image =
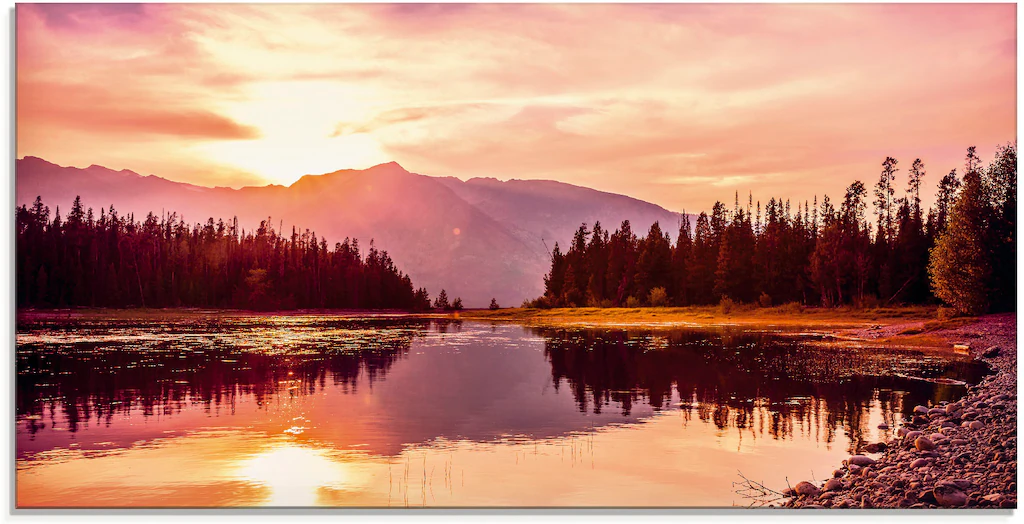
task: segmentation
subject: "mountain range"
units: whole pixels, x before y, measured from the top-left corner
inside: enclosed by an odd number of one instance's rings
[[[358,238],[363,249],[372,241],[377,248],[388,252],[400,269],[409,274],[416,286],[425,286],[433,297],[444,287],[449,297],[461,297],[467,307],[486,307],[493,297],[503,306],[514,306],[541,295],[550,252],[556,241],[565,252],[579,224],[600,221],[606,229],[615,230],[623,220],[630,220],[633,231],[642,236],[655,220],[674,237],[681,215],[638,199],[555,181],[473,178],[465,181],[452,177],[437,177],[411,173],[393,161],[363,170],[346,169],[319,175],[306,175],[289,186],[273,185],[240,188],[206,187],[94,165],[84,168],[60,166],[29,155],[16,161],[16,205],[31,204],[38,195],[52,210],[59,207],[65,215],[76,195],[93,210],[114,206],[122,216],[132,212],[139,221],[151,212],[158,214],[174,212],[190,223],[204,222],[211,217],[227,221],[236,216],[244,230],[255,229],[263,219],[286,234],[294,226],[313,231],[332,245],[346,238]]]

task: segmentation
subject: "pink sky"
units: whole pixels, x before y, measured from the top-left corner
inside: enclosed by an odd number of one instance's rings
[[[801,200],[828,193],[834,200],[854,178],[873,185],[886,155],[900,159],[899,184],[916,156],[925,161],[927,202],[939,177],[962,166],[966,147],[974,144],[987,162],[998,144],[1016,140],[1016,6],[1012,4],[802,5],[219,5],[214,4],[17,5],[17,156],[34,155],[62,165],[102,165],[204,185],[290,184],[304,174],[365,167],[392,160],[422,174],[558,180],[638,197],[674,210],[707,210],[716,199],[731,203],[735,190],[766,202],[771,195]]]

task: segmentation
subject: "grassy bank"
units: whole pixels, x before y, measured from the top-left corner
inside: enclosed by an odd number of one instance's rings
[[[680,324],[705,325],[725,325],[838,328],[853,329],[919,322],[923,324],[914,329],[919,333],[946,326],[950,321],[938,321],[935,307],[901,307],[862,309],[852,308],[811,308],[793,305],[775,307],[735,306],[727,309],[717,306],[670,308],[572,308],[537,309],[516,308],[496,310],[474,310],[461,312],[462,319],[505,321],[532,324],[644,325]]]

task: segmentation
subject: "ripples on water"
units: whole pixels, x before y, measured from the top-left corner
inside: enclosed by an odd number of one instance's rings
[[[770,482],[827,476],[838,461],[867,441],[888,438],[877,426],[882,420],[894,427],[917,405],[958,397],[964,389],[943,379],[977,382],[984,370],[975,362],[922,349],[884,349],[812,335],[714,330],[553,329],[405,317],[221,316],[206,318],[22,322],[17,335],[18,505],[262,505],[610,505],[701,506],[740,503],[732,489],[737,469],[767,475]]]

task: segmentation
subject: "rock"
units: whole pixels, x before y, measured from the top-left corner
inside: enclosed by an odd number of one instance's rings
[[[1000,346],[991,346],[982,353],[982,357],[987,358],[992,358],[997,357],[1000,353]]]
[[[983,422],[982,422],[978,420],[974,420],[969,423],[968,427],[973,430],[977,430],[982,428],[984,426]]]
[[[930,462],[927,458],[919,458],[912,462],[910,465],[911,468],[916,469],[928,466]]]
[[[883,442],[879,442],[875,443],[872,443],[864,446],[864,451],[868,453],[878,453],[883,451],[887,449],[887,445]]]
[[[933,496],[938,504],[945,507],[961,507],[967,504],[968,496],[956,487],[950,484],[940,484],[932,490]]]
[[[890,427],[887,423],[883,422],[876,427],[879,429],[886,430],[890,428]]]
[[[929,504],[937,503],[937,501],[932,490],[921,491],[917,497],[919,501]]]
[[[898,436],[902,438],[906,436],[906,435],[911,431],[904,427],[902,427],[898,429],[896,433],[897,435]]]
[[[940,416],[944,416],[947,414],[945,409],[943,408],[933,408],[928,411],[928,416],[931,417]]]
[[[836,478],[832,478],[827,481],[824,485],[823,489],[827,492],[838,491],[842,489],[843,485],[841,481]]]
[[[965,491],[971,487],[972,483],[970,480],[957,478],[939,482],[937,485],[951,485],[956,488]]]
[[[970,346],[965,344],[954,344],[953,348],[954,352],[961,354],[969,354],[970,350]]]
[[[842,469],[838,469],[833,471],[833,478],[840,478],[845,474],[843,470]]]
[[[962,409],[962,406],[958,403],[953,403],[946,405],[944,409],[947,414],[952,414]]]
[[[929,410],[930,409],[922,405],[918,405],[913,409],[913,413],[923,415],[928,413]]]
[[[809,504],[801,506],[804,509],[823,509],[825,508],[821,505],[813,504]]]
[[[982,500],[997,505],[1002,501],[1004,495],[997,493],[986,495],[982,497]]]
[[[909,442],[913,442],[924,433],[920,431],[909,431],[904,435],[904,439]]]
[[[794,489],[797,495],[815,496],[820,493],[820,489],[812,483],[806,481],[802,481],[796,485]]]
[[[921,436],[914,440],[914,445],[918,450],[923,451],[930,451],[934,449],[935,445],[929,438]]]
[[[943,434],[939,433],[933,433],[927,437],[934,441],[944,440],[946,438]]]
[[[796,491],[792,488],[785,488],[782,493],[784,497],[795,497],[796,495]]]
[[[876,461],[873,459],[864,455],[855,455],[850,457],[847,463],[861,467],[874,465]]]
[[[969,441],[964,439],[952,439],[950,442],[951,445],[956,446],[960,446],[965,445],[969,443]]]

